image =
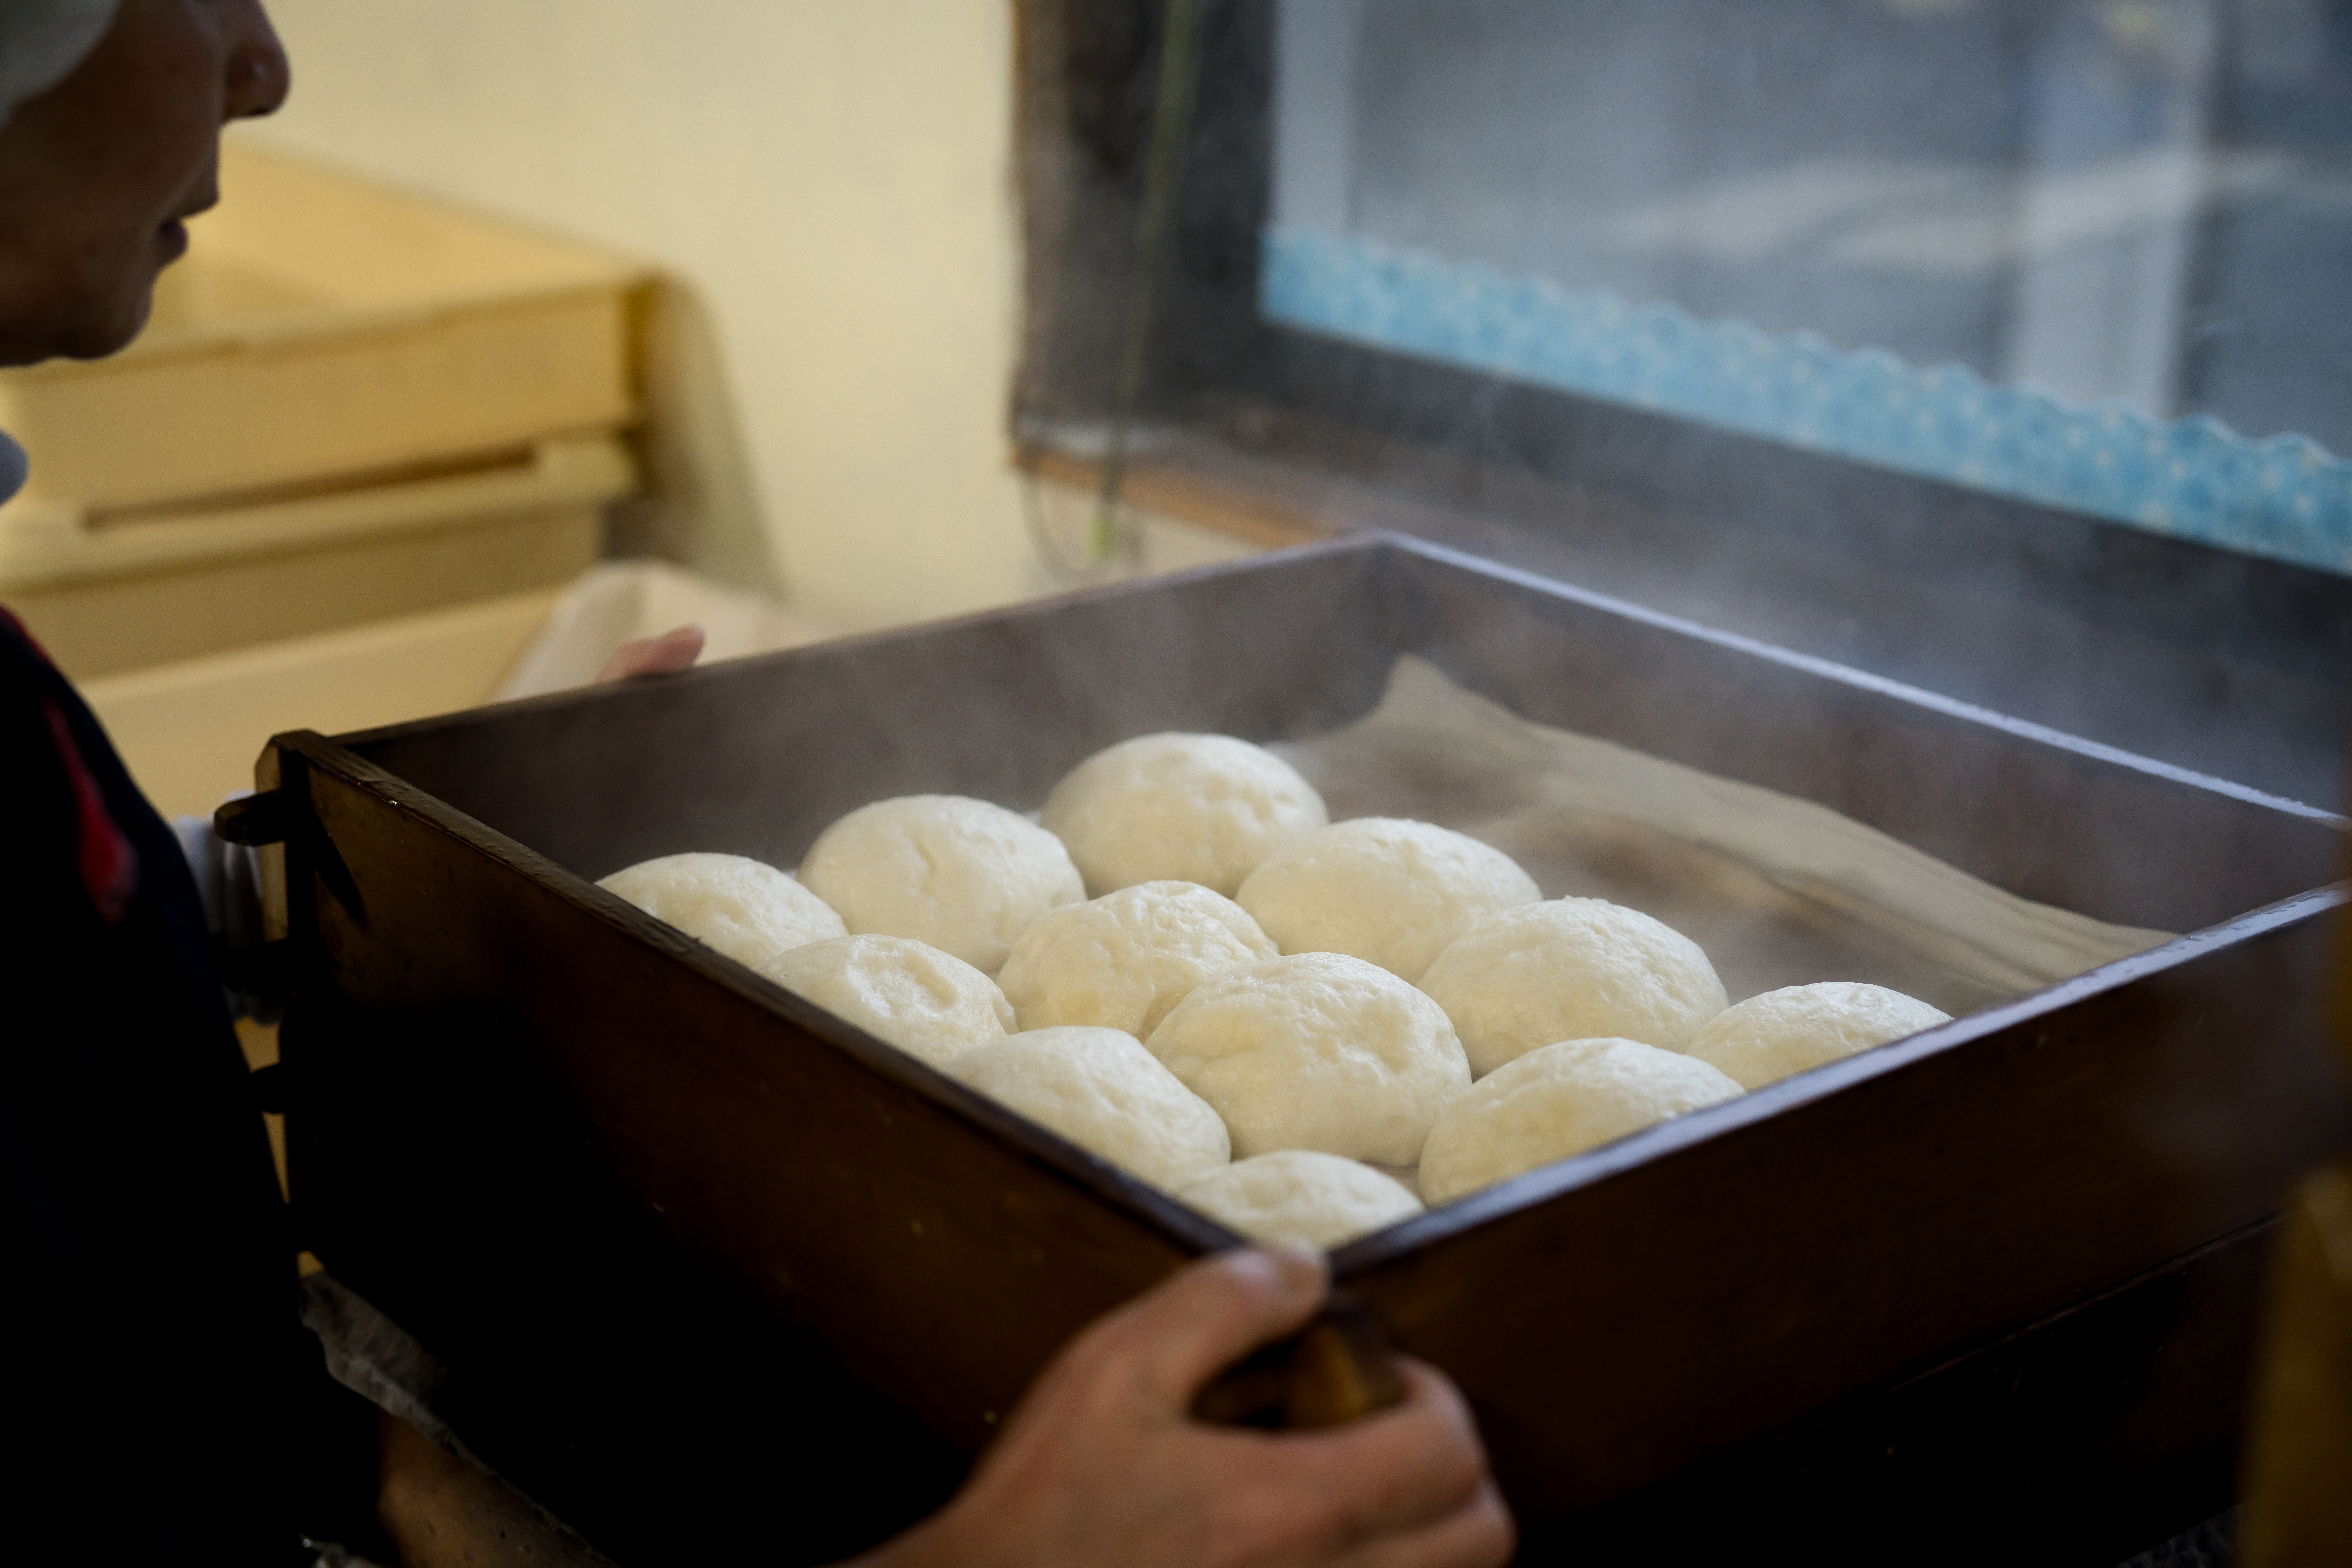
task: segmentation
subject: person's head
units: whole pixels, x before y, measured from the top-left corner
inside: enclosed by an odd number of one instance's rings
[[[0,67],[0,364],[25,364],[57,356],[89,358],[111,353],[130,342],[145,323],[156,275],[185,248],[184,219],[215,203],[219,129],[230,120],[270,113],[288,94],[290,69],[259,0],[0,0],[0,50],[15,54]],[[8,89],[30,94],[10,105]]]

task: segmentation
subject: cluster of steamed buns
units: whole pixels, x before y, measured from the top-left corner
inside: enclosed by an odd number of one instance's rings
[[[1494,847],[1430,823],[1376,817],[1331,824],[1318,792],[1270,752],[1226,736],[1167,733],[1131,739],[1087,759],[1055,786],[1036,823],[988,802],[942,795],[890,798],[853,811],[821,833],[794,876],[745,857],[685,853],[631,866],[601,885],[697,939],[1252,1237],[1332,1246],[1523,1172],[1945,1020],[1942,1012],[1880,986],[1832,982],[1769,992],[1732,1006],[1706,953],[1650,916],[1596,899],[1545,900],[1524,869]]]

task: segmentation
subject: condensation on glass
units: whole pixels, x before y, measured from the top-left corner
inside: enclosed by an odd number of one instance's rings
[[[2226,542],[2231,519],[2294,489],[2258,548],[2341,569],[2351,545],[2352,416],[2352,0],[1648,0],[1638,5],[1549,0],[1280,0],[1276,22],[1273,174],[1264,307],[1274,321],[1673,412]],[[1888,426],[1888,401],[1916,403],[1911,428]],[[2068,444],[2090,452],[2072,476],[2056,471]]]

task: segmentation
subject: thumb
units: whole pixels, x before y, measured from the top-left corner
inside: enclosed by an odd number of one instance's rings
[[[1328,1283],[1324,1256],[1312,1248],[1283,1247],[1231,1250],[1187,1267],[1122,1311],[1113,1330],[1133,1359],[1143,1395],[1172,1415],[1187,1411],[1198,1389],[1225,1366],[1303,1325],[1326,1299]]]

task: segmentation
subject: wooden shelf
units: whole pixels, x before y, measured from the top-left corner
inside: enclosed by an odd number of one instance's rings
[[[1125,468],[1120,493],[1133,506],[1267,547],[1277,548],[1328,539],[1346,531],[1328,503],[1318,504],[1295,479],[1286,485],[1279,474],[1244,473],[1229,461],[1213,463],[1199,456],[1155,456],[1129,458]],[[1013,452],[1013,466],[1045,480],[1092,494],[1101,485],[1102,461],[1033,445]]]

